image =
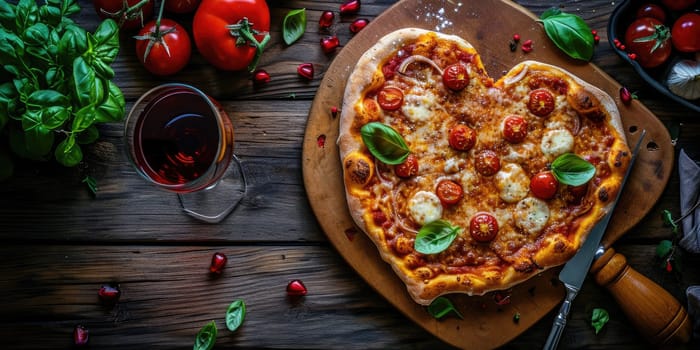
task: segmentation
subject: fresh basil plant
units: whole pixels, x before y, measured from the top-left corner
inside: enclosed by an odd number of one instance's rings
[[[553,41],[556,46],[572,58],[588,61],[592,58],[594,51],[594,37],[590,28],[581,17],[573,14],[563,12],[555,7],[544,12],[540,18],[544,26],[545,31],[548,37]]]

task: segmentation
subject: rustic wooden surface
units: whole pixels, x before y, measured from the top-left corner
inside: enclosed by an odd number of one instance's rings
[[[273,38],[261,64],[274,78],[266,87],[254,88],[247,74],[217,72],[195,53],[187,69],[169,78],[154,78],[135,60],[133,40],[124,35],[115,78],[127,98],[127,108],[150,87],[169,80],[194,84],[218,99],[230,113],[236,130],[236,150],[250,178],[250,188],[240,207],[220,225],[199,224],[180,212],[176,196],[157,190],[140,178],[125,160],[121,123],[101,126],[102,138],[87,151],[85,166],[67,170],[54,164],[19,163],[13,178],[0,184],[0,334],[6,349],[48,349],[71,348],[71,331],[77,323],[89,327],[91,348],[190,348],[198,329],[213,319],[219,326],[218,348],[448,348],[446,344],[410,321],[364,282],[329,244],[310,208],[302,180],[301,165],[302,140],[311,103],[332,57],[323,54],[318,44],[321,35],[316,24],[322,10],[336,11],[342,1],[270,1]],[[609,48],[605,30],[614,2],[597,0],[556,2],[563,10],[580,15],[602,35],[593,62],[623,85],[627,85],[662,122],[680,131],[675,150],[682,148],[700,160],[700,115],[665,100],[649,87]],[[683,258],[684,270],[678,275],[665,273],[653,256],[658,241],[671,237],[658,215],[665,208],[678,215],[679,183],[675,168],[660,200],[643,220],[613,246],[628,258],[630,265],[662,286],[685,304],[685,287],[700,283],[700,258],[686,254]],[[575,303],[559,348],[648,348],[647,344],[604,289],[587,280]],[[289,47],[282,43],[280,29],[282,19],[289,10],[304,7],[308,9],[308,29],[300,41]],[[550,313],[503,347],[510,349],[542,347],[554,315]],[[245,322],[236,333],[226,331],[223,321],[226,306],[235,298],[243,298],[249,306]],[[97,290],[104,283],[120,283],[123,294],[118,304],[109,308],[98,301]],[[596,336],[587,320],[593,307],[607,308],[612,321]],[[207,272],[210,256],[218,250],[230,257],[224,275],[213,279]],[[302,278],[310,293],[301,300],[286,299],[284,290],[289,279]],[[359,16],[372,20],[395,1],[363,1]],[[76,19],[90,29],[96,26],[97,18],[89,1],[80,1],[84,9]],[[301,62],[313,62],[317,77],[309,83],[298,78],[295,68]],[[96,178],[101,189],[94,199],[80,181],[86,173]],[[334,28],[343,44],[352,38],[346,27],[354,17],[343,18]],[[538,15],[555,2],[516,1]],[[190,17],[178,17],[187,26]],[[697,348],[697,340],[687,348]]]

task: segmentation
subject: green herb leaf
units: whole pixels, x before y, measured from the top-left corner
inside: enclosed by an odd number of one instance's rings
[[[678,234],[679,230],[679,226],[678,226],[676,221],[673,219],[672,214],[669,210],[662,210],[662,215],[664,226],[672,228],[672,232],[674,235]]]
[[[595,330],[595,333],[598,334],[599,332],[609,320],[609,316],[608,312],[604,309],[600,308],[594,308],[592,312],[591,323]]]
[[[243,300],[238,299],[232,302],[229,306],[226,313],[226,326],[231,332],[236,331],[243,322],[245,317],[246,312],[246,308],[245,304]]]
[[[462,320],[464,318],[454,306],[450,300],[445,297],[441,296],[433,300],[430,305],[427,306],[427,310],[430,315],[437,319],[440,319],[451,313],[453,313]]]
[[[541,20],[543,20],[554,15],[558,15],[562,13],[562,12],[559,8],[555,7],[552,7],[544,11],[540,17]]]
[[[596,168],[592,164],[576,155],[572,153],[565,153],[556,158],[551,165],[551,169],[554,176],[560,183],[573,186],[578,186],[586,183],[592,179],[595,174]]]
[[[92,195],[95,196],[97,192],[97,188],[98,189],[96,180],[91,176],[88,175],[81,181],[86,184]]]
[[[58,144],[54,153],[56,160],[63,165],[67,167],[72,167],[80,163],[83,157],[82,151],[79,145],[75,141],[75,134],[71,134],[70,136]]]
[[[286,44],[290,45],[300,38],[305,32],[307,19],[306,18],[306,12],[305,8],[290,11],[285,17],[283,21],[283,38]]]
[[[217,334],[218,332],[215,321],[212,321],[200,329],[196,336],[193,348],[193,350],[211,350],[216,342]]]
[[[410,153],[410,150],[403,138],[398,132],[389,126],[378,122],[371,122],[364,125],[361,129],[362,140],[374,157],[386,164],[395,165],[403,163]]]
[[[544,26],[545,31],[548,36],[555,44],[558,47],[568,55],[573,58],[581,60],[588,61],[592,58],[594,50],[594,37],[589,26],[585,22],[582,18],[576,15],[562,12],[558,13],[550,12],[545,12],[540,18]]]
[[[416,236],[414,243],[414,249],[419,252],[425,254],[435,254],[443,251],[448,248],[456,237],[461,231],[461,227],[452,226],[449,222],[442,220],[438,220],[425,224],[420,230]]]
[[[672,242],[669,240],[664,240],[660,241],[656,248],[656,256],[662,259],[666,258],[670,253],[672,248]]]

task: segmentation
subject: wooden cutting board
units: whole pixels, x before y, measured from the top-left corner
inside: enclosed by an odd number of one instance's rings
[[[348,263],[369,284],[409,318],[447,343],[464,348],[494,348],[506,343],[527,329],[560,303],[564,295],[564,288],[556,281],[559,268],[549,270],[512,289],[508,305],[498,305],[494,300],[494,294],[478,297],[451,294],[450,298],[464,317],[436,320],[410,298],[403,284],[387,264],[382,261],[374,245],[355,225],[347,210],[338,149],[335,142],[338,136],[338,118],[332,115],[331,107],[340,107],[347,78],[361,55],[381,37],[399,28],[418,27],[462,36],[476,48],[491,76],[496,79],[522,60],[532,59],[560,66],[607,92],[617,100],[630,145],[637,140],[640,131],[646,128],[648,135],[604,239],[604,245],[609,246],[643,218],[660,196],[670,176],[674,154],[669,134],[663,124],[647,109],[636,100],[629,107],[619,103],[618,93],[620,85],[594,65],[573,60],[558,50],[546,36],[535,15],[524,8],[509,1],[466,1],[408,0],[395,4],[354,37],[337,55],[328,69],[311,107],[303,145],[303,177],[310,204],[322,228],[331,242]],[[534,50],[526,55],[520,50],[510,52],[508,42],[516,31],[525,39],[534,40]],[[521,317],[517,323],[512,320],[516,312]]]

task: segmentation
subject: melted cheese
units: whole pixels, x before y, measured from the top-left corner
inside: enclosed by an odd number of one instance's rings
[[[573,135],[567,129],[555,129],[553,130],[549,130],[545,132],[541,141],[540,148],[544,155],[551,159],[555,158],[560,155],[569,152],[573,151],[574,141],[575,141]]]
[[[537,234],[544,228],[550,216],[550,211],[547,203],[539,199],[532,197],[527,197],[516,204],[514,216],[516,220],[516,224],[521,228],[530,234]]]
[[[508,163],[501,168],[495,176],[495,184],[499,192],[499,197],[504,201],[508,203],[514,203],[519,201],[527,196],[529,189],[529,178],[521,167],[516,164]]]
[[[434,193],[426,191],[418,191],[409,201],[408,206],[411,217],[418,223],[422,225],[440,219],[442,215],[442,206],[438,197]]]
[[[429,90],[425,89],[421,89],[419,94],[415,92],[409,93],[404,96],[404,101],[401,110],[406,117],[413,122],[425,122],[430,120],[434,111],[440,108],[437,104],[438,98]]]

